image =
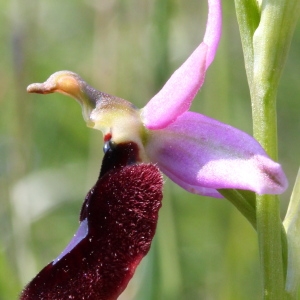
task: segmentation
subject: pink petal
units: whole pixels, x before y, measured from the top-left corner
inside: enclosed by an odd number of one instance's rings
[[[209,9],[205,35],[203,41],[208,47],[208,50],[206,64],[206,69],[207,69],[213,60],[220,40],[222,28],[222,20],[221,1],[217,0],[208,0],[208,5]]]
[[[161,170],[174,181],[183,187],[190,191],[205,195],[213,195],[212,189],[229,188],[251,190],[260,194],[281,194],[287,187],[287,179],[279,164],[271,160],[257,141],[249,135],[237,129],[202,115],[191,112],[187,112],[182,115],[173,123],[164,129],[152,132],[146,149],[151,161],[156,162]]]
[[[217,49],[221,34],[222,17],[221,12],[221,2],[218,0],[208,0],[208,18],[204,40],[179,69],[175,72],[164,86],[147,104],[142,111],[142,118],[146,128],[154,130],[161,129],[165,127],[176,120],[177,117],[189,109],[192,102],[198,91],[201,87],[204,81],[206,70],[213,60]]]
[[[160,91],[160,92],[153,97],[142,110],[142,118],[145,125],[148,129],[154,130],[163,128],[175,121],[177,117],[189,109],[193,100],[204,81],[205,76],[206,62],[207,47],[203,42],[183,64],[180,68],[175,71],[171,77]]]

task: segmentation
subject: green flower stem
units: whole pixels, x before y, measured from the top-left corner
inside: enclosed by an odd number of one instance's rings
[[[249,85],[252,105],[254,137],[259,141],[271,158],[277,161],[277,133],[276,104],[277,88],[287,55],[294,29],[300,13],[300,0],[263,0],[257,2],[253,0],[235,0],[236,9],[244,52],[246,69]],[[285,232],[282,228],[282,223],[280,217],[280,206],[278,197],[273,195],[264,195],[256,197],[256,212],[257,228],[263,278],[264,299],[285,299],[289,297],[285,292],[286,262],[286,255],[287,249]]]
[[[263,195],[256,198],[256,209],[257,227],[259,247],[263,279],[263,287],[264,299],[285,299],[284,292],[285,283],[284,280],[285,277],[283,265],[281,235],[280,202],[278,198],[274,195]],[[261,144],[269,155],[275,160],[277,159],[277,143],[276,98],[275,88],[270,81],[266,80],[264,75],[260,71],[257,75],[254,71],[253,78],[252,100],[253,118],[253,128],[254,136]]]
[[[268,0],[261,2],[261,16],[259,25],[254,34],[253,39],[253,51],[254,57],[252,82],[250,87],[253,115],[253,128],[254,136],[261,144],[269,155],[275,160],[277,160],[277,136],[276,103],[277,89],[280,78],[287,55],[295,25],[295,21],[291,17],[294,13],[291,8],[295,9],[297,7],[291,7],[291,3],[298,4],[294,1],[276,0]],[[286,238],[282,240],[282,222],[280,218],[280,205],[278,197],[271,195],[257,196],[257,210],[256,208],[258,238],[263,276],[264,296],[265,299],[284,299],[289,296],[285,293],[286,261],[284,261],[287,252],[286,243],[282,243]]]
[[[284,280],[285,277],[283,263],[281,235],[281,222],[279,214],[279,201],[273,196],[267,195],[257,196],[257,228],[262,271],[263,275],[264,297],[266,299],[278,300],[285,299],[284,292],[285,283]]]

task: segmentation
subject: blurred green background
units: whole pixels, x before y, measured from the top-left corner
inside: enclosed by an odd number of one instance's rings
[[[102,133],[86,128],[79,105],[74,101],[62,95],[27,95],[26,86],[33,82],[42,82],[55,71],[67,69],[79,74],[93,86],[103,91],[126,99],[141,107],[157,92],[172,73],[183,62],[202,40],[207,16],[207,1],[191,0],[52,0],[2,0],[0,4],[0,39],[1,43],[0,96],[0,300],[16,299],[22,288],[38,271],[61,252],[73,235],[78,225],[78,215],[85,195],[97,178],[102,157]],[[163,300],[174,299],[231,299],[259,299],[261,291],[257,242],[254,230],[229,202],[188,194],[166,178],[165,194],[156,236],[147,258],[143,261],[129,287],[120,299]],[[233,1],[223,1],[223,35],[215,61],[208,71],[205,84],[194,102],[192,109],[252,133],[251,108],[238,29]],[[290,189],[281,197],[283,217],[299,165],[300,93],[299,77],[300,65],[300,29],[298,25],[278,94],[279,156],[290,182]]]

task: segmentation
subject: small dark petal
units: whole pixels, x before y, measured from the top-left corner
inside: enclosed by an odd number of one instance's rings
[[[162,192],[162,177],[157,167],[151,164],[137,164],[109,171],[99,178],[93,189],[88,193],[85,204],[86,208],[84,213],[85,217],[82,223],[87,221],[87,233],[66,253],[46,266],[28,285],[22,293],[21,300],[42,299],[46,300],[65,299],[86,299],[109,300],[116,299],[126,287],[140,261],[148,252],[155,232],[158,216],[158,211],[161,206]]]

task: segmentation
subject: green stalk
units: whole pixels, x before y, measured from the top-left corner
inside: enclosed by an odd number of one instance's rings
[[[290,2],[283,0],[267,0],[262,2],[261,9],[261,17],[259,25],[254,34],[253,41],[253,47],[254,59],[252,83],[250,89],[252,103],[253,121],[253,130],[254,136],[261,144],[272,159],[277,160],[277,127],[276,100],[278,85],[286,58],[295,24],[289,19],[293,15],[291,9]],[[284,299],[288,297],[285,291],[285,283],[286,271],[284,267],[287,263],[283,259],[286,255],[287,250],[281,236],[282,222],[280,218],[280,205],[278,197],[274,195],[257,196],[257,205],[256,209],[258,238],[262,270],[263,277],[264,295],[264,299]]]
[[[284,299],[284,280],[285,276],[283,266],[281,236],[280,204],[277,196],[273,195],[262,195],[256,197],[256,207],[257,227],[259,247],[263,279],[264,292],[264,299]],[[260,72],[253,76],[252,102],[253,118],[253,127],[254,137],[259,141],[271,158],[277,160],[277,145],[276,94],[274,91],[274,87],[270,82],[266,81],[262,73]]]
[[[281,222],[279,214],[279,201],[274,196],[264,195],[257,197],[257,228],[262,271],[263,275],[264,299],[280,300],[281,299],[285,299],[284,285],[285,287],[284,279],[285,275],[284,275],[282,254],[281,233]]]
[[[254,136],[260,143],[272,159],[277,160],[277,137],[276,102],[277,90],[279,81],[287,55],[300,9],[299,0],[263,0],[259,3],[252,0],[235,0],[237,14],[241,35],[252,104],[253,124]],[[285,231],[282,230],[282,223],[280,217],[280,205],[278,197],[274,195],[264,195],[256,197],[256,214],[258,238],[262,270],[263,280],[264,299],[280,300],[289,298],[285,291],[286,263],[287,250]]]

